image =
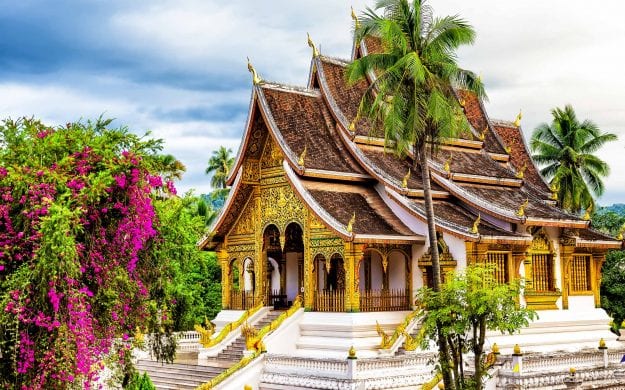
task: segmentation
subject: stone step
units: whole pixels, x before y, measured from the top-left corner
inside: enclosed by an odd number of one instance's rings
[[[201,366],[197,366],[203,368],[200,370],[195,370],[183,369],[175,367],[170,367],[166,366],[162,367],[150,366],[138,364],[136,366],[138,370],[161,373],[172,374],[179,374],[184,375],[189,377],[193,377],[204,378],[204,377],[218,375],[226,369],[221,367]]]

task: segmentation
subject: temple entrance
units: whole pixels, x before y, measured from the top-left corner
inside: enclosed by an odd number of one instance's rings
[[[314,258],[314,272],[317,288],[315,292],[314,310],[325,312],[340,312],[345,310],[345,274],[344,261],[341,255],[335,253],[328,261],[323,255],[319,254]]]
[[[267,226],[263,234],[263,251],[266,256],[265,277],[265,304],[271,306],[280,307],[286,305],[286,296],[282,287],[282,280],[286,274],[285,269],[282,250],[280,242],[280,232],[274,224]]]
[[[292,303],[299,294],[304,295],[303,283],[304,265],[304,255],[303,232],[301,226],[296,223],[291,223],[286,227],[285,236],[284,254],[285,268],[284,282],[283,284],[288,305]]]
[[[403,252],[399,250],[393,250],[385,254],[375,249],[368,249],[364,254],[358,268],[360,300],[360,311],[366,312],[377,311],[410,310],[410,280],[409,257]]]

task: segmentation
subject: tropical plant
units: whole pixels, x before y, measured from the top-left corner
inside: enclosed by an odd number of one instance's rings
[[[374,10],[382,10],[382,16],[369,8],[357,22],[355,28],[355,39],[359,42],[369,35],[381,39],[382,52],[369,54],[351,63],[347,70],[347,81],[352,84],[364,79],[373,73],[376,77],[361,100],[357,116],[366,116],[372,124],[383,129],[387,146],[392,147],[401,158],[412,153],[414,171],[421,169],[430,248],[438,248],[434,218],[428,160],[441,140],[469,130],[468,125],[455,94],[454,87],[469,90],[484,98],[484,90],[480,79],[472,72],[460,68],[457,63],[456,51],[460,46],[473,43],[475,36],[473,28],[465,21],[457,16],[434,17],[431,9],[425,0],[378,0]],[[445,369],[449,360],[445,337],[438,337],[440,359],[446,388],[453,388],[449,370]],[[439,291],[441,278],[438,251],[432,250],[433,289]]]
[[[625,307],[622,302],[625,302],[625,251],[621,250],[609,251],[602,269],[601,292],[601,305],[613,319],[612,329],[616,334],[625,320]]]
[[[487,331],[500,331],[504,333],[513,334],[537,316],[535,312],[517,305],[516,301],[520,292],[520,282],[516,281],[510,284],[500,284],[494,277],[493,266],[470,265],[463,271],[449,276],[439,292],[426,287],[419,290],[418,297],[424,308],[421,314],[424,319],[422,327],[425,337],[422,344],[425,348],[429,340],[437,341],[441,334],[447,339],[453,363],[454,389],[473,389],[482,390],[483,380],[487,373],[488,363],[484,349]],[[464,372],[464,356],[471,352],[475,369],[471,376]]]
[[[551,112],[553,119],[551,124],[542,123],[534,130],[530,143],[533,158],[538,164],[545,165],[541,170],[541,174],[549,181],[552,187],[556,191],[560,203],[563,208],[574,213],[578,213],[585,208],[590,212],[595,208],[595,197],[601,196],[604,191],[604,185],[602,179],[609,174],[609,166],[595,154],[605,143],[616,140],[617,136],[611,133],[602,133],[596,124],[589,120],[579,121],[572,106],[567,104],[564,109],[554,108]]]
[[[226,189],[226,181],[234,162],[234,157],[232,157],[232,149],[221,146],[220,148],[214,151],[208,162],[208,166],[204,172],[209,175],[213,174],[211,181],[211,186],[215,189]]]

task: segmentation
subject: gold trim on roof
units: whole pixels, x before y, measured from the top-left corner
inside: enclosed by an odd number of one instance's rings
[[[525,163],[515,175],[516,178],[520,179],[524,179],[524,175],[527,168],[527,164]]]
[[[406,175],[403,177],[402,184],[402,188],[407,188],[408,186],[408,181],[410,177],[411,173],[411,172],[410,168],[409,168]]]
[[[352,6],[351,8],[351,17],[355,24],[356,29],[360,28],[360,23],[354,10]]]
[[[514,122],[514,126],[516,127],[520,127],[521,123],[522,115],[522,110],[520,110],[518,115],[517,115],[515,120]]]
[[[488,125],[485,126],[485,127],[478,137],[480,141],[484,141],[486,136],[486,134],[488,130]]]
[[[476,234],[480,233],[479,232],[479,228],[478,228],[481,222],[481,215],[482,214],[478,213],[478,216],[476,220],[475,220],[471,229],[471,233]]]
[[[298,159],[298,165],[304,167],[305,163],[305,160],[307,152],[307,146],[306,144],[303,150]]]
[[[307,40],[308,46],[312,48],[312,53],[315,58],[319,56],[320,54],[318,49],[312,40],[309,33],[307,33]]]
[[[515,214],[519,217],[521,217],[525,216],[525,209],[529,203],[529,199],[526,198],[525,202],[521,204],[519,208],[516,212]]]
[[[352,233],[353,231],[353,225],[355,222],[356,214],[354,211],[353,215],[349,221],[346,227],[347,232]]]
[[[256,85],[261,83],[263,81],[262,80],[257,73],[255,69],[251,63],[249,57],[247,57],[247,67],[249,72],[252,73],[253,79],[253,84]]]
[[[451,163],[453,159],[453,153],[450,153],[449,157],[445,162],[443,168],[445,172],[450,173],[451,171]]]

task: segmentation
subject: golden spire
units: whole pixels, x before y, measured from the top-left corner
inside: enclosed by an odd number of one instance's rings
[[[353,229],[353,226],[355,222],[356,214],[354,211],[352,218],[348,221],[347,227],[346,225],[346,230],[350,233],[352,233]]]
[[[515,120],[514,122],[514,126],[516,127],[520,127],[522,116],[522,110],[520,110],[518,115],[517,115]]]
[[[527,164],[525,163],[517,173],[515,174],[516,178],[520,179],[524,179],[524,175],[527,168]]]
[[[351,16],[355,24],[356,29],[360,28],[360,23],[354,10],[352,6],[351,8]]]
[[[515,214],[520,217],[526,216],[525,215],[525,209],[529,203],[529,199],[526,198],[525,202],[521,204],[521,205]]]
[[[453,159],[453,153],[450,153],[449,157],[445,162],[443,167],[445,172],[450,173],[451,171],[451,163]]]
[[[298,165],[304,167],[305,159],[307,152],[307,145],[305,145],[305,147],[299,157],[298,161]]]
[[[488,130],[488,126],[487,124],[481,133],[480,132],[479,139],[480,141],[484,141],[486,136],[486,134]]]
[[[478,228],[481,222],[481,215],[479,212],[477,218],[474,222],[471,231],[471,233],[476,234],[480,233]]]
[[[307,33],[307,38],[308,46],[312,48],[313,57],[315,57],[315,58],[319,56],[319,52],[316,46],[312,40],[309,33]]]
[[[251,63],[249,57],[247,57],[247,64],[248,70],[251,74],[252,72],[253,80],[253,84],[256,85],[261,83],[263,81],[262,80],[258,75],[255,69]]]
[[[592,207],[594,206],[590,205],[586,210],[584,216],[583,215],[583,220],[588,221],[591,219],[591,215]]]
[[[408,181],[410,177],[411,173],[411,172],[410,168],[409,168],[406,175],[403,177],[402,184],[402,188],[407,188],[408,186]]]

